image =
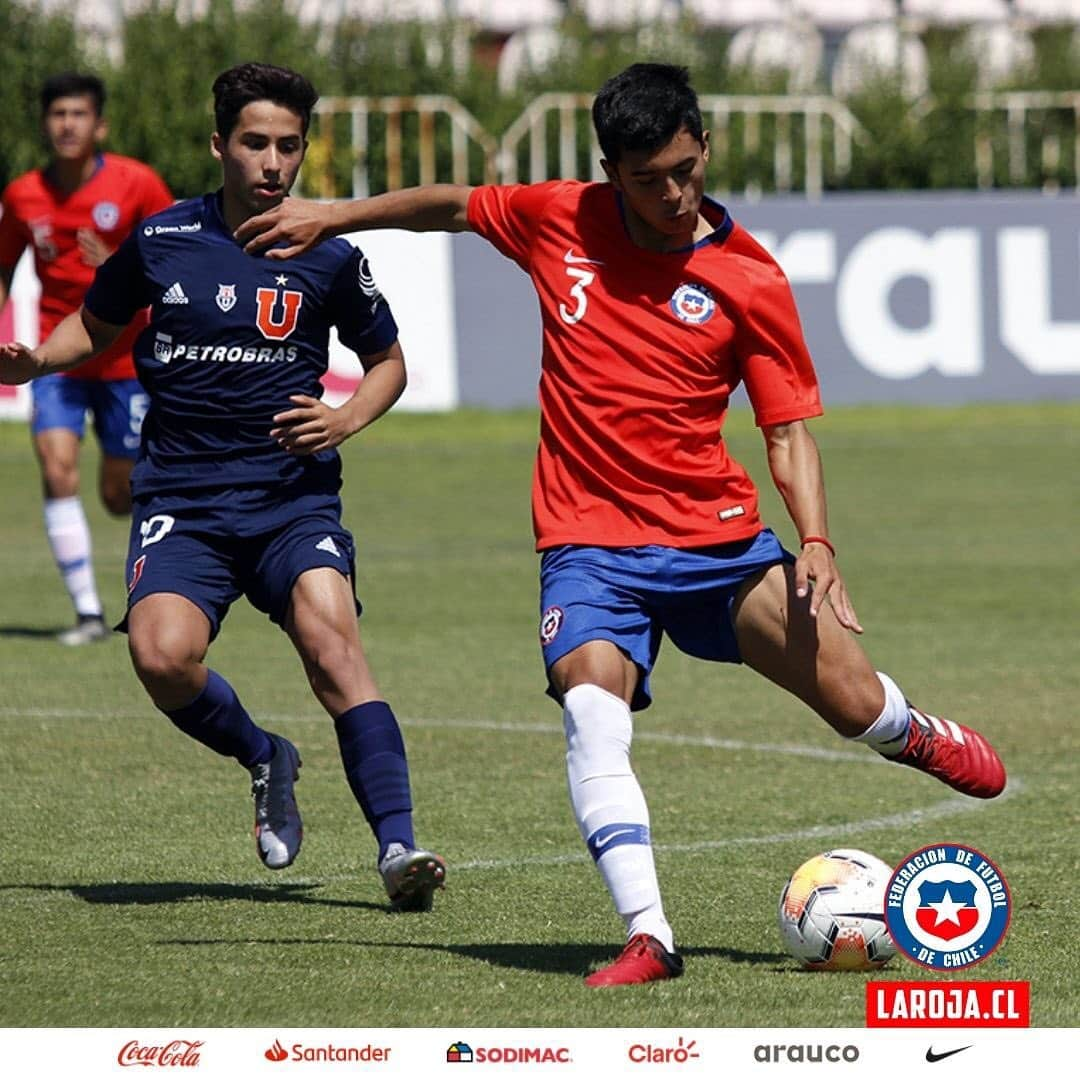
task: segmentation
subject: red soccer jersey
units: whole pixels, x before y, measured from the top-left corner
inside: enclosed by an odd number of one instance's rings
[[[43,170],[33,170],[12,181],[3,193],[0,220],[0,265],[13,267],[28,244],[33,244],[35,269],[41,283],[40,332],[42,340],[70,313],[78,309],[96,271],[85,261],[77,241],[77,231],[84,228],[94,230],[111,250],[115,250],[140,220],[171,205],[174,200],[165,183],[151,168],[130,158],[104,153],[94,176],[67,197],[49,182]],[[109,380],[135,378],[131,349],[136,337],[148,321],[143,311],[112,346],[95,359],[66,374],[76,377]]]
[[[568,543],[612,547],[655,544],[683,548],[714,545],[751,537],[761,529],[756,488],[741,465],[729,456],[721,433],[731,393],[744,381],[759,426],[819,416],[821,408],[816,378],[787,280],[770,255],[717,204],[706,200],[702,211],[716,231],[689,249],[659,254],[636,246],[627,232],[618,195],[611,185],[555,181],[540,184],[476,187],[467,205],[470,226],[528,272],[539,296],[542,319],[541,433],[533,485],[533,516],[538,550]]]

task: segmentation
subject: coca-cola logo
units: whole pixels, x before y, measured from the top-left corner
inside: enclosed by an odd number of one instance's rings
[[[199,1051],[204,1045],[203,1041],[176,1039],[159,1046],[141,1046],[137,1040],[132,1040],[125,1044],[118,1053],[117,1060],[120,1066],[195,1067],[200,1061]]]

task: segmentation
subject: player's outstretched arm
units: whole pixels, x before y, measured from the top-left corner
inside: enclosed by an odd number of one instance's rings
[[[267,258],[284,259],[299,255],[332,236],[373,229],[395,228],[418,232],[437,231],[457,232],[470,230],[466,209],[472,188],[464,185],[436,184],[396,191],[357,201],[328,203],[291,198],[285,199],[274,209],[248,219],[236,231],[235,236],[250,254],[265,252]]]
[[[72,369],[101,352],[115,341],[125,328],[103,322],[81,307],[61,322],[45,342],[33,350],[17,342],[0,344],[0,382],[10,385],[25,383],[46,374]]]
[[[293,395],[290,399],[294,407],[275,416],[271,436],[289,454],[306,455],[335,447],[373,422],[388,411],[404,390],[407,380],[403,354],[399,342],[395,342],[381,353],[360,357],[365,374],[353,396],[337,408],[333,408],[318,399],[303,395]]]
[[[827,596],[840,624],[857,633],[863,632],[834,558],[834,551],[828,541],[827,511],[823,472],[817,444],[802,420],[783,424],[768,426],[763,429],[771,475],[803,542],[795,567],[796,587],[798,596],[805,596],[812,591],[809,611],[815,618]]]

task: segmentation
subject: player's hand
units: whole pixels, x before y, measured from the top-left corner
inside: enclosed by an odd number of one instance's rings
[[[40,365],[30,348],[18,342],[0,343],[0,384],[16,385],[28,382],[40,373]]]
[[[338,446],[353,433],[341,411],[332,408],[318,399],[304,395],[291,395],[290,400],[297,407],[273,416],[275,426],[269,434],[287,452],[294,455],[307,455]]]
[[[244,250],[250,254],[264,252],[268,259],[286,259],[306,252],[330,235],[328,225],[329,208],[327,204],[294,198],[286,198],[277,206],[242,223],[234,234],[236,240],[244,245]],[[282,243],[286,246],[266,250],[273,245]]]
[[[114,252],[94,230],[85,227],[77,230],[76,237],[82,256],[83,262],[92,268],[96,268],[103,264]]]
[[[814,619],[827,598],[840,624],[859,635],[863,632],[844,583],[831,552],[824,544],[810,543],[804,546],[795,564],[795,583],[797,596],[801,598],[810,595],[809,613]]]

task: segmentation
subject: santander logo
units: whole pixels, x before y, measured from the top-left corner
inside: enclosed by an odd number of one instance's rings
[[[263,1053],[267,1060],[278,1063],[288,1060],[296,1062],[331,1062],[362,1063],[366,1064],[388,1062],[393,1048],[376,1046],[370,1043],[363,1046],[337,1045],[330,1043],[322,1045],[307,1045],[300,1043],[294,1043],[288,1048],[283,1045],[278,1037],[273,1045]]]
[[[264,1056],[269,1060],[273,1062],[279,1062],[283,1061],[287,1058],[288,1053],[282,1045],[279,1040],[275,1039],[273,1046],[266,1050]]]
[[[117,1056],[118,1065],[126,1067],[131,1066],[194,1067],[200,1063],[200,1050],[205,1042],[185,1039],[176,1039],[161,1046],[141,1046],[137,1040],[131,1040],[122,1047]]]

